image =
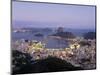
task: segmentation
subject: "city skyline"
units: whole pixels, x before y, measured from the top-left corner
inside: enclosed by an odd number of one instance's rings
[[[53,4],[43,3],[39,3],[21,2],[13,1],[12,4],[12,24],[14,28],[19,27],[19,28],[24,27],[62,27],[60,26],[67,28],[72,28],[72,29],[74,28],[77,29],[75,28],[82,29],[80,28],[85,29],[95,29],[95,6],[87,6],[73,5],[65,4],[67,5],[59,4]]]

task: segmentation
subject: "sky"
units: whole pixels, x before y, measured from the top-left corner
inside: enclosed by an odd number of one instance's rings
[[[59,4],[42,3],[26,2],[21,2],[13,1],[12,4],[12,24],[14,28],[20,27],[18,28],[25,27],[60,27],[80,29],[95,29],[95,6],[85,6],[79,5]]]

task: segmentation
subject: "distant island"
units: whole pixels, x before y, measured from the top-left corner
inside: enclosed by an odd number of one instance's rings
[[[54,34],[51,35],[54,36],[58,36],[62,38],[75,38],[76,36],[71,32],[63,31],[65,30],[61,27],[60,27],[56,30],[58,31]]]
[[[17,33],[18,32],[29,32],[33,33],[40,32],[51,32],[53,30],[50,28],[17,28],[19,29],[15,28],[17,29],[13,29],[13,32]]]
[[[37,33],[33,36],[41,37],[45,36],[41,33]]]
[[[58,32],[60,33],[56,33],[51,36],[58,36],[62,38],[75,38],[75,35],[73,33],[69,32]]]

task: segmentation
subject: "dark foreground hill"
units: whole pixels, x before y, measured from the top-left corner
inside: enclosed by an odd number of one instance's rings
[[[21,52],[16,51],[15,53],[19,52],[17,53],[19,54],[15,54],[18,56],[13,55],[14,57],[13,56],[13,61],[15,60],[16,62],[15,64],[15,62],[11,63],[14,65],[12,66],[17,66],[13,68],[12,72],[13,71],[12,73],[15,74],[24,74],[27,73],[25,74],[30,73],[36,73],[51,72],[66,71],[82,70],[84,70],[80,67],[76,67],[69,63],[64,60],[58,59],[60,58],[53,57],[49,57],[45,59],[35,61],[31,61],[31,60],[26,58],[30,57],[25,54],[19,53]],[[16,57],[17,59],[16,61],[15,59]],[[24,64],[22,63],[24,60]],[[16,64],[17,62],[18,64]]]

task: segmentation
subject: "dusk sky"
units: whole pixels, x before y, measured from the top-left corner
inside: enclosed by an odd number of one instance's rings
[[[19,27],[58,27],[60,26],[68,28],[83,29],[95,29],[95,6],[82,6],[76,5],[72,5],[52,4],[39,3],[23,2],[19,2],[13,1],[12,10],[12,23],[14,28]]]

